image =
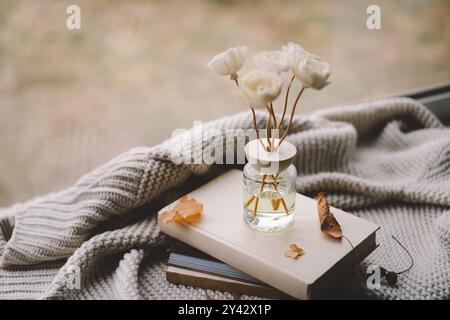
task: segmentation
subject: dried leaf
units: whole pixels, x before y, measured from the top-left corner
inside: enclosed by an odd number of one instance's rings
[[[179,221],[183,220],[183,216],[177,212],[171,211],[166,211],[160,215],[160,220],[165,224],[167,224],[175,221]]]
[[[330,212],[330,208],[328,202],[326,198],[326,193],[320,192],[317,197],[317,203],[318,213],[321,229],[321,231],[335,238],[342,238],[342,230],[339,224],[332,213]]]
[[[233,294],[233,300],[241,300],[241,295],[239,294]]]
[[[179,200],[173,208],[165,212],[160,215],[160,220],[165,224],[173,222],[184,222],[193,223],[197,222],[200,218],[203,210],[203,204],[199,203],[195,198],[188,198],[186,195]]]
[[[285,252],[285,256],[288,257],[295,259],[296,259],[299,257],[304,255],[305,253],[303,249],[299,247],[295,244],[292,244],[289,246],[289,250]]]

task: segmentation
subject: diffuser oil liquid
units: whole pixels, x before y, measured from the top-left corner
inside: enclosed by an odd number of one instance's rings
[[[294,223],[295,209],[295,198],[296,192],[294,187],[285,185],[287,184],[277,181],[277,185],[273,184],[266,184],[261,188],[261,182],[257,181],[248,182],[244,186],[243,207],[244,205],[244,219],[249,226],[257,230],[268,232],[277,232],[285,229]]]

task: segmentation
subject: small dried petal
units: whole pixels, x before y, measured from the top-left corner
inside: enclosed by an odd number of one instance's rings
[[[295,244],[292,244],[289,246],[289,250],[285,252],[285,256],[288,257],[295,259],[296,259],[299,257],[304,255],[305,253],[303,249],[299,247]]]

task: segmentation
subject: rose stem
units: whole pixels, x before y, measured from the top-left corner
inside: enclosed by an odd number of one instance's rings
[[[272,209],[275,211],[277,211],[280,203],[280,199],[271,199]]]
[[[290,118],[289,123],[282,137],[279,142],[278,146],[276,147],[278,148],[287,136],[289,129],[291,128],[293,117],[294,116],[297,104],[301,96],[305,89],[305,87],[302,87],[301,91],[298,94],[293,106]]]
[[[256,197],[255,205],[253,211],[253,217],[257,216],[256,215],[257,209],[259,202],[259,197]]]
[[[255,198],[255,196],[251,196],[244,205],[244,208],[246,208],[252,203]]]
[[[264,149],[264,144],[261,139],[259,132],[259,129],[257,127],[256,120],[256,116],[254,108],[251,105],[250,107],[252,112],[253,118],[253,125],[256,132],[257,138],[261,144]]]
[[[279,123],[277,127],[277,129],[279,129],[285,117],[287,109],[288,100],[291,87],[293,82],[295,78],[295,75],[293,75],[291,79],[290,83],[287,89],[285,99],[283,113]]]
[[[282,124],[286,114],[289,95],[292,84],[295,79],[295,75],[293,75],[287,89],[284,104],[283,112],[280,120],[277,126],[276,121],[275,119],[275,126],[274,124],[275,129],[279,129],[281,125]],[[281,196],[280,201],[281,201],[286,212],[286,214],[288,214],[288,210],[286,204],[282,195],[279,191],[277,187],[277,176],[273,175],[272,176],[272,177],[274,181],[273,185],[278,194]],[[272,114],[274,114],[273,105],[271,102],[270,107]],[[277,210],[279,205],[279,200],[275,208],[273,205],[274,210]],[[272,140],[274,145],[274,137]],[[281,140],[279,144],[278,147],[281,143]]]
[[[277,176],[273,175],[271,175],[271,176],[274,181],[272,184],[274,187],[277,193],[281,196],[280,200],[286,213],[287,215],[288,213],[288,209],[286,204],[282,195],[279,191],[277,185],[278,184],[277,180]]]
[[[276,212],[277,211],[279,207],[281,200],[282,199],[275,199],[277,200],[272,200],[273,208]]]
[[[267,148],[265,149],[268,151],[272,151],[272,146],[270,140],[270,136],[269,129],[271,121],[272,113],[270,112],[270,108],[267,106],[266,106],[269,112],[269,115],[266,122],[266,137],[268,144]],[[253,216],[256,216],[257,209],[259,202],[260,197],[257,197],[256,200],[253,212]],[[261,183],[260,193],[262,193],[263,188],[265,184],[265,181],[266,175],[263,175]]]
[[[253,125],[256,132],[257,137],[263,147],[264,147],[264,143],[262,142],[256,122],[256,115],[253,106],[250,106],[252,112],[253,120]],[[256,196],[252,196],[244,205],[245,209],[246,208],[252,203]],[[259,202],[259,197],[256,197],[255,207],[254,208],[253,212],[253,216],[255,216]],[[261,193],[265,184],[265,174],[262,179],[261,185],[260,192]],[[237,87],[239,87],[239,83],[237,75],[231,79],[235,80],[234,81]],[[270,123],[270,117],[269,117],[266,124],[266,132],[268,132],[268,127]],[[268,148],[271,148],[270,143],[269,137],[267,137],[268,139],[268,144],[269,142]]]
[[[253,211],[253,215],[255,218],[257,210],[257,209],[259,202],[260,197],[258,197],[260,196],[256,197],[256,200],[255,205]],[[259,193],[261,194],[263,190],[265,183],[266,175],[263,175],[260,189]]]
[[[266,122],[266,132],[268,145],[266,149],[268,151],[270,151],[271,150],[271,146],[269,134],[269,127],[271,118],[269,114],[269,116]],[[256,199],[256,200],[253,212],[253,215],[255,218],[257,209],[259,202],[259,197],[260,199],[259,195]],[[261,182],[260,194],[261,193],[265,184],[265,181],[266,175],[263,175]]]
[[[283,198],[281,198],[281,204],[282,204],[284,209],[286,213],[287,216],[288,214],[288,209],[286,204]]]
[[[270,109],[274,123],[273,126],[272,145],[275,145],[275,131],[277,128],[277,124],[276,117],[274,111],[273,104],[271,101],[270,105]]]
[[[271,117],[270,114],[266,121],[266,137],[268,145],[266,148],[267,151],[271,151],[272,148],[270,140],[270,135],[269,128],[271,121]]]
[[[268,109],[269,114],[272,118],[274,123],[275,128],[276,126],[276,118],[274,113],[272,101],[271,103],[266,105],[267,111]]]

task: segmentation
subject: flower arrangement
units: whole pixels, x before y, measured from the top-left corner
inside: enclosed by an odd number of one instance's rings
[[[331,73],[330,65],[314,54],[310,53],[297,44],[291,42],[282,46],[282,50],[260,52],[252,57],[256,68],[243,76],[241,81],[238,74],[246,60],[248,51],[247,47],[230,48],[212,58],[207,65],[214,72],[220,75],[227,76],[236,83],[239,94],[249,103],[253,116],[253,124],[258,139],[266,150],[270,152],[276,151],[286,138],[291,127],[298,102],[306,88],[320,90],[326,86]],[[301,87],[292,105],[289,122],[283,134],[276,145],[273,135],[271,140],[271,133],[279,130],[284,122],[288,107],[289,97],[292,85],[295,80],[300,81]],[[266,144],[262,139],[256,124],[255,108],[266,108],[268,114],[266,125]],[[285,96],[281,118],[277,119],[273,103],[282,92],[285,88]]]
[[[290,150],[291,160],[295,156],[296,148],[289,144],[280,149],[289,132],[298,103],[304,91],[309,88],[319,90],[325,87],[331,74],[330,65],[315,55],[305,50],[299,45],[291,43],[282,46],[281,50],[273,51],[263,51],[253,56],[253,62],[256,67],[241,78],[238,74],[246,60],[248,52],[247,47],[240,47],[230,48],[212,58],[207,65],[214,72],[220,75],[227,76],[236,84],[239,93],[250,106],[253,118],[253,123],[257,139],[264,153],[274,155],[282,153],[281,149]],[[289,216],[294,212],[295,198],[290,190],[283,194],[280,189],[280,180],[283,173],[278,172],[263,173],[257,189],[248,191],[248,198],[244,200],[244,214],[247,214],[247,223],[260,230],[280,230],[288,225],[288,222],[276,228],[257,225],[264,219],[256,219],[259,204],[266,201],[271,204],[274,215],[273,220],[277,220],[278,210],[284,210],[285,215]],[[284,123],[288,111],[289,97],[294,80],[300,81],[300,88],[292,104],[288,123],[281,137],[277,139],[274,138]],[[265,126],[265,140],[261,135],[257,126],[255,108],[265,108],[268,114]],[[274,101],[285,91],[281,116],[277,117],[275,110]],[[288,179],[295,192],[295,186],[294,177],[287,178],[286,174],[284,180]],[[251,212],[246,211],[252,203],[255,203]],[[264,191],[266,187],[270,187],[270,191]],[[259,148],[256,140],[254,146]],[[244,169],[244,182],[245,180],[245,167]],[[270,193],[269,197],[264,195]]]

